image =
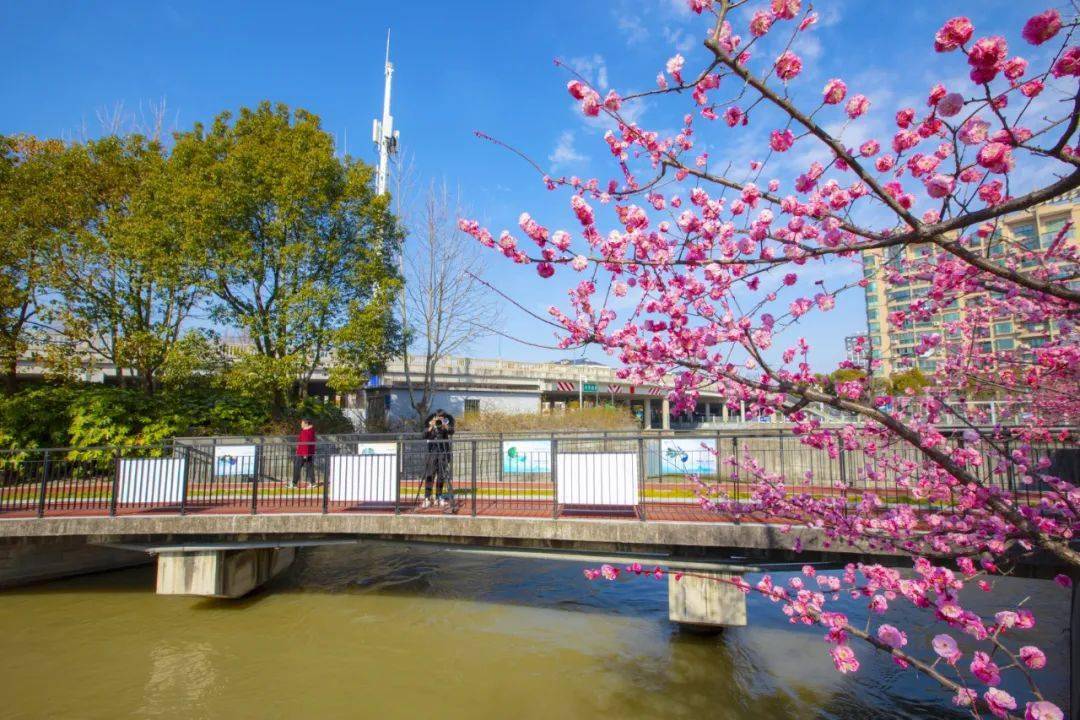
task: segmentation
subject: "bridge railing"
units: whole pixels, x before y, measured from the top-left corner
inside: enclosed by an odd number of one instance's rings
[[[750,502],[755,479],[751,466],[781,478],[787,491],[854,505],[869,490],[886,502],[930,509],[950,502],[949,498],[923,497],[910,470],[919,460],[913,450],[874,457],[859,451],[828,452],[802,444],[795,436],[783,432],[735,434],[717,432],[686,435],[618,434],[583,436],[497,436],[458,438],[444,444],[406,436],[339,437],[306,444],[278,439],[196,445],[178,442],[134,447],[55,448],[0,452],[0,517],[190,513],[324,513],[347,512],[432,513],[530,517],[611,516],[655,520],[720,520],[726,517],[709,504]],[[1038,503],[1047,487],[1037,478],[1026,477],[1010,463],[993,462],[989,451],[978,471],[983,481],[1010,491],[1019,503]],[[1033,451],[1041,472],[1077,481],[1080,471],[1080,447],[1072,439],[1039,444]]]

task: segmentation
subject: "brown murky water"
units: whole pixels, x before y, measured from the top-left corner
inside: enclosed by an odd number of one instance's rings
[[[429,549],[379,545],[308,550],[290,572],[250,599],[233,602],[154,596],[152,567],[103,574],[0,593],[0,718],[545,718],[852,718],[952,716],[954,710],[933,686],[860,649],[863,669],[853,677],[833,672],[818,632],[792,628],[773,606],[751,599],[749,627],[704,637],[679,632],[666,622],[666,584],[638,579],[613,584],[585,582],[578,564],[548,561],[466,556]],[[1064,698],[1066,595],[1041,582],[1029,603],[1041,620],[1037,638],[1058,670],[1048,671],[1050,696]]]

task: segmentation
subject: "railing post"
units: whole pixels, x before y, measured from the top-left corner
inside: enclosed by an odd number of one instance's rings
[[[732,436],[732,449],[734,462],[733,467],[734,496],[733,499],[737,507],[739,500],[740,479],[739,478],[739,459],[738,436]],[[735,518],[736,522],[738,522],[738,517]]]
[[[553,501],[552,518],[557,520],[558,516],[558,439],[552,436],[551,443],[550,468],[552,483]],[[501,450],[501,440],[500,442],[500,452]],[[500,462],[500,468],[502,463]]]
[[[716,470],[714,479],[716,488],[718,492],[722,492],[721,488],[723,475],[721,458],[722,448],[722,439],[720,431],[717,430],[715,440],[715,454],[714,459],[716,463]]]
[[[497,464],[497,483],[502,483],[503,479],[503,438],[502,433],[500,432],[497,439],[498,445],[498,452],[499,460]]]
[[[118,448],[114,451],[114,462],[112,487],[109,512],[110,516],[115,516],[117,512],[118,497],[120,474],[120,452]]]
[[[189,449],[184,446],[184,470],[182,476],[182,480],[180,504],[180,512],[181,516],[186,515],[186,505],[189,483],[189,477],[191,461]],[[175,446],[174,451],[175,454]]]
[[[400,515],[401,484],[403,475],[405,457],[404,450],[404,442],[403,435],[399,434],[395,443],[396,447],[395,451],[397,458],[395,497],[395,515]]]
[[[256,449],[256,457],[252,471],[253,484],[255,478],[264,474],[269,475],[265,453],[265,441],[264,437],[260,436]],[[291,473],[291,467],[287,470]],[[273,463],[270,464],[272,469]],[[215,441],[215,449],[216,447],[216,439]]]
[[[779,465],[781,478],[786,481],[784,450],[784,437],[783,433],[779,433]]]
[[[639,493],[640,499],[640,517],[642,521],[647,521],[645,492],[646,486],[645,480],[646,470],[645,449],[644,438],[639,436],[637,439],[637,449]]]
[[[470,460],[471,478],[471,515],[476,518],[477,512],[477,466],[478,458],[477,439],[471,441],[471,456]]]
[[[330,476],[330,468],[329,464],[330,460],[328,457],[326,471],[323,478],[322,499],[322,514],[328,514],[329,508],[329,494],[331,477]]]
[[[259,479],[259,474],[257,471],[252,478],[252,489],[251,512],[252,515],[257,514],[257,503]]]
[[[1013,497],[1013,501],[1016,502],[1018,495],[1015,478],[1015,463],[1012,461],[1010,445],[1010,441],[1007,437],[1004,442],[1004,453],[1006,460],[1007,476],[1007,480],[1010,492]]]
[[[43,454],[42,469],[42,477],[40,487],[37,511],[37,517],[40,518],[44,516],[47,491],[47,481],[49,469],[49,451],[45,450]]]
[[[840,481],[843,488],[845,502],[844,509],[845,514],[847,513],[849,492],[846,476],[845,459],[845,450],[843,446],[843,440],[837,432],[838,454],[838,458]]]

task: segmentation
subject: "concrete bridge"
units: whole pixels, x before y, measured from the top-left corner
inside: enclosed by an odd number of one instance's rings
[[[720,627],[746,624],[745,597],[731,586],[705,580],[711,576],[734,576],[767,568],[799,567],[807,562],[834,563],[870,558],[853,548],[829,547],[820,531],[768,523],[739,523],[727,521],[651,520],[611,517],[492,517],[437,513],[425,514],[362,513],[168,514],[160,511],[134,514],[0,519],[0,586],[141,563],[156,559],[158,570],[157,593],[229,597],[242,597],[291,565],[297,551],[307,546],[359,542],[396,542],[434,544],[454,551],[553,557],[580,562],[639,563],[695,573],[676,582],[669,576],[670,618],[676,623],[705,627]],[[797,536],[804,548],[798,555],[791,550]]]
[[[749,497],[750,481],[729,458],[749,455],[790,479],[789,491],[851,503],[871,489],[889,503],[925,505],[897,479],[872,472],[874,459],[846,451],[835,457],[774,433],[750,435],[637,436],[456,439],[446,451],[407,437],[313,443],[309,462],[298,463],[295,441],[229,445],[28,451],[7,457],[0,492],[0,586],[157,559],[159,593],[240,597],[281,572],[304,546],[348,542],[408,542],[490,553],[542,553],[579,561],[639,562],[694,570],[696,576],[729,576],[790,563],[839,563],[872,558],[861,549],[830,542],[821,531],[783,521],[748,521],[701,507],[700,491],[739,500]],[[730,585],[687,575],[682,585],[668,577],[672,621],[712,628],[745,623],[745,597]],[[438,465],[448,483],[426,491],[440,503],[424,502],[426,478]],[[902,559],[879,553],[873,560]]]

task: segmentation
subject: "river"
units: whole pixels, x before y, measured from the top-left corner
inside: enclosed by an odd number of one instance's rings
[[[862,669],[846,677],[833,670],[819,629],[792,627],[774,605],[750,595],[750,625],[710,637],[681,632],[666,621],[666,582],[631,577],[613,583],[584,580],[579,563],[469,555],[398,545],[333,546],[304,551],[295,566],[257,594],[239,602],[155,596],[152,565],[0,592],[0,718],[320,718],[534,718],[572,720],[579,718],[881,718],[962,717],[935,686],[856,645]],[[1051,583],[1005,579],[1003,590],[1035,611],[1039,624],[1029,638],[1046,649],[1050,667],[1044,671],[1049,698],[1065,703],[1068,593]],[[927,647],[933,628],[925,636],[909,630],[912,647]],[[847,608],[853,618],[864,619],[861,602]]]

